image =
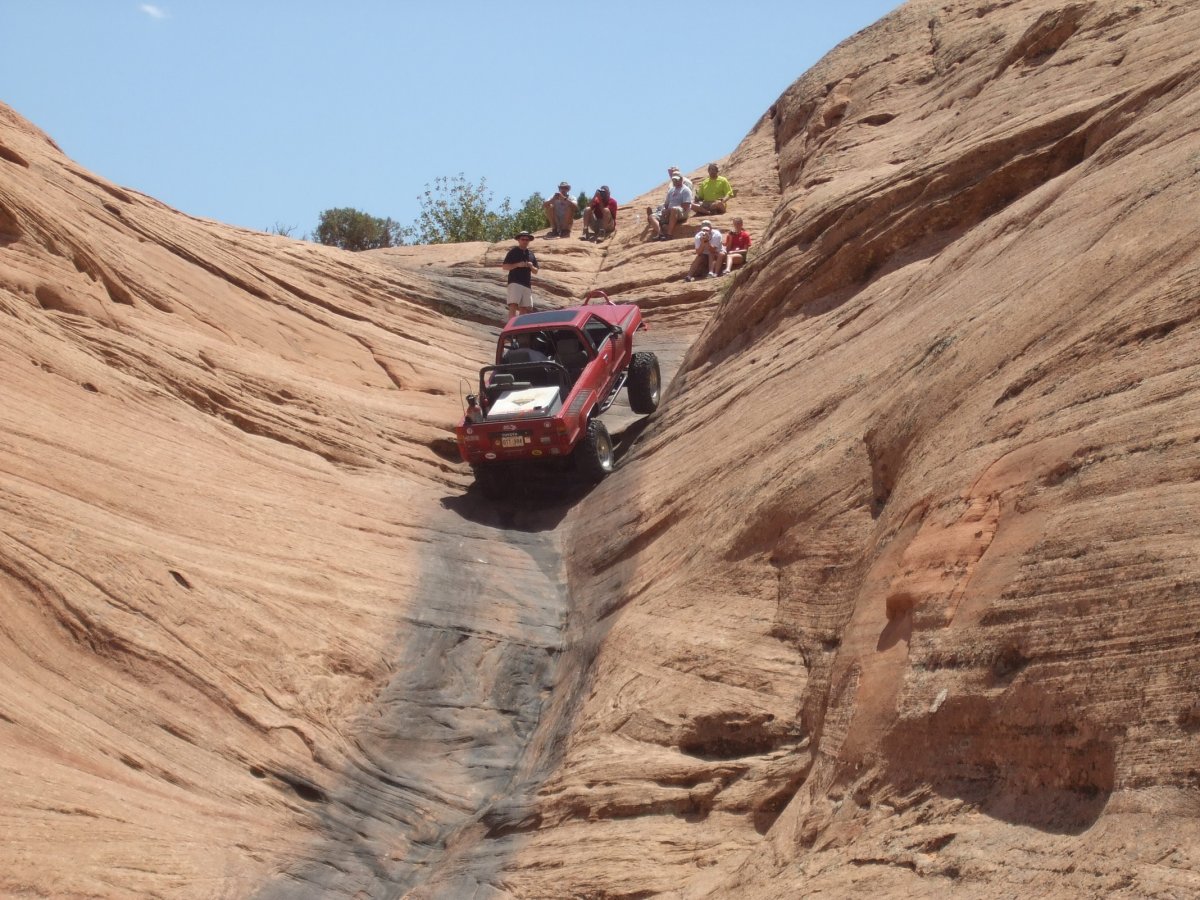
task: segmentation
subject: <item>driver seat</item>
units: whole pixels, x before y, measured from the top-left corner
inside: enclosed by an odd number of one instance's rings
[[[587,364],[589,358],[581,342],[573,337],[565,337],[557,341],[556,356],[559,363],[568,371],[572,384]]]

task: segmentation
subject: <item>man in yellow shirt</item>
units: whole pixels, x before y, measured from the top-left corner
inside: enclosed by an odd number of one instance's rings
[[[704,215],[725,214],[727,201],[733,197],[734,191],[730,183],[726,177],[719,174],[719,167],[714,163],[710,163],[708,167],[708,178],[702,180],[696,188],[694,210]]]

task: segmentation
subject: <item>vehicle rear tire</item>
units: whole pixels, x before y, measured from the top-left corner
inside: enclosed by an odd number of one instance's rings
[[[604,423],[599,419],[593,419],[588,423],[585,435],[576,448],[575,452],[577,469],[584,478],[597,483],[614,469],[614,452],[611,438]]]
[[[651,352],[638,352],[633,355],[629,369],[628,394],[631,409],[637,414],[650,414],[656,410],[659,403],[661,387],[660,370],[656,355]]]

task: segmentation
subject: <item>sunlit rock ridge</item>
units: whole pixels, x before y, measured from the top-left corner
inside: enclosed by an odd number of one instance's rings
[[[0,895],[40,897],[482,898],[1188,896],[1200,893],[1200,328],[1200,10],[1185,2],[910,1],[802,74],[721,164],[739,193],[718,229],[742,215],[755,240],[748,266],[729,278],[684,283],[695,221],[674,242],[644,243],[639,216],[662,192],[622,200],[618,236],[603,244],[538,240],[541,303],[568,304],[595,287],[640,304],[671,385],[660,411],[643,423],[617,409],[621,464],[598,488],[549,487],[494,505],[477,496],[450,432],[502,318],[504,242],[352,253],[194,218],[80,168],[31,122],[0,106],[0,845]]]

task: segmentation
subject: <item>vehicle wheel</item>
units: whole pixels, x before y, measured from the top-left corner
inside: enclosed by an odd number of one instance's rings
[[[633,355],[629,370],[628,395],[631,408],[636,414],[649,414],[654,412],[659,404],[661,383],[659,365],[655,354],[650,352],[638,352]]]
[[[583,477],[591,481],[599,481],[612,471],[614,466],[614,455],[612,441],[604,423],[598,419],[593,419],[588,423],[585,435],[576,448],[575,453],[577,466]]]
[[[503,477],[503,473],[498,466],[479,465],[472,467],[476,483],[484,497],[490,500],[503,500],[507,492],[508,480]]]

